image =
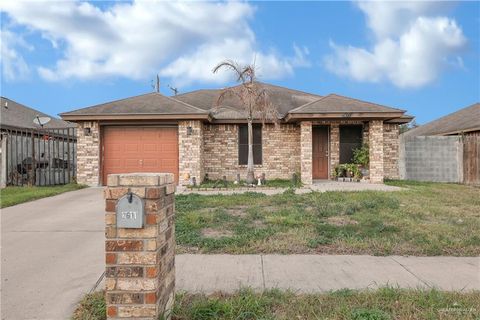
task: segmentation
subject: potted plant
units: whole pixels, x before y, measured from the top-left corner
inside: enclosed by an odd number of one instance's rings
[[[361,147],[354,150],[353,151],[353,160],[355,164],[357,164],[361,174],[364,177],[369,176],[369,148],[368,144],[364,143]]]

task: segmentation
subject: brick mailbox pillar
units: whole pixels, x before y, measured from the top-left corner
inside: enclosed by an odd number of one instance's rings
[[[175,243],[174,228],[174,195],[175,187],[173,174],[164,173],[160,174],[140,173],[136,174],[117,174],[109,175],[105,191],[106,207],[106,239],[105,243],[106,261],[106,293],[107,319],[158,319],[159,314],[168,316],[173,304],[175,279],[174,258]],[[139,213],[122,209],[116,210],[120,202],[130,201],[135,196],[137,203],[143,203],[144,214],[142,223],[143,227],[123,228],[125,218],[140,218]]]

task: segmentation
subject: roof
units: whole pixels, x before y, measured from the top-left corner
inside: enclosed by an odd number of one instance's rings
[[[165,96],[157,92],[153,92],[128,98],[105,103],[60,114],[62,118],[67,119],[71,118],[77,120],[82,118],[87,119],[92,116],[104,115],[117,116],[124,116],[130,119],[134,116],[151,115],[158,115],[181,116],[176,118],[183,118],[187,115],[193,116],[192,118],[201,117],[208,117],[209,112],[197,107],[170,97]]]
[[[480,130],[480,103],[477,103],[457,111],[418,127],[410,130],[405,133],[405,136],[420,136],[443,135],[448,135]]]
[[[52,119],[42,127],[47,128],[59,128],[76,127],[75,123],[68,122],[61,119],[55,118],[42,112],[19,103],[5,97],[1,97],[0,102],[1,113],[0,114],[0,126],[3,128],[26,128],[30,129],[40,127],[32,122],[37,116],[42,117],[49,117]]]
[[[261,89],[266,90],[272,103],[277,109],[279,113],[282,117],[287,114],[290,110],[305,104],[317,100],[323,96],[308,93],[297,90],[269,84],[257,82]],[[199,90],[175,96],[175,99],[180,100],[199,107],[205,110],[210,110],[215,108],[218,98],[223,89],[208,89],[206,90]],[[222,106],[241,111],[242,107],[237,99],[231,98],[227,98],[222,102]]]
[[[150,93],[105,103],[60,114],[62,118],[75,121],[80,120],[159,119],[199,119],[225,121],[236,121],[245,119],[244,112],[239,100],[229,96],[223,100],[221,105],[217,106],[217,101],[223,89],[202,89],[170,97],[165,96],[159,93]],[[405,111],[334,94],[324,96],[264,83],[256,82],[262,89],[266,90],[273,105],[277,108],[280,118],[285,120],[305,118],[324,118],[331,112],[334,118],[344,117],[346,113],[354,112],[357,118],[364,117],[377,118],[388,120],[402,117]]]

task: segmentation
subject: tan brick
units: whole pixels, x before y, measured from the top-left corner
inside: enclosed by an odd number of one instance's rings
[[[115,187],[119,185],[119,179],[118,175],[114,174],[114,175],[111,174],[107,176],[107,186],[111,187]]]
[[[157,249],[157,241],[155,240],[145,240],[145,250],[148,251],[153,251]]]
[[[107,214],[109,213],[105,214],[105,222],[106,226],[115,225],[116,221],[116,214]]]
[[[129,229],[119,228],[117,231],[117,236],[120,238],[152,238],[156,236],[157,234],[157,227],[155,226],[147,226],[142,229]]]
[[[107,199],[116,200],[122,197],[128,193],[128,188],[126,187],[107,187],[109,188],[105,189],[105,198]]]
[[[157,287],[157,279],[154,278],[150,279],[127,278],[121,278],[116,281],[116,289],[118,290],[135,291],[148,291],[155,290]]]
[[[122,306],[118,307],[118,317],[123,318],[130,318],[151,317],[155,317],[156,315],[156,306],[145,305],[143,306]]]
[[[119,185],[124,186],[158,186],[159,184],[159,176],[163,175],[161,174],[155,174],[143,173],[141,174],[136,173],[132,174],[120,174],[119,177]]]
[[[116,285],[116,279],[108,278],[106,278],[105,281],[105,286],[106,290],[114,290]]]
[[[155,264],[157,261],[157,254],[154,252],[122,252],[117,254],[117,264]]]

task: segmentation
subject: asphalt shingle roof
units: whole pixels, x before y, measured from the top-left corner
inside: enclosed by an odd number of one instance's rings
[[[404,136],[426,136],[435,135],[452,134],[476,130],[480,130],[480,103],[476,103],[468,107],[462,109],[456,112],[452,113],[406,132]]]
[[[289,113],[333,113],[356,112],[404,112],[404,110],[388,107],[373,103],[359,100],[335,94],[330,94],[317,100],[304,105],[290,111]]]
[[[44,128],[59,128],[76,127],[75,123],[68,122],[51,116],[7,98],[1,96],[0,103],[0,126],[3,128],[11,127],[9,128],[39,128],[39,126],[33,123],[33,119],[37,117],[50,117],[51,119],[48,123],[44,125]]]
[[[94,115],[107,114],[111,115],[120,114],[206,114],[207,112],[202,109],[179,100],[154,92],[105,103],[68,112],[62,113],[61,116],[68,115]]]

